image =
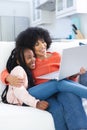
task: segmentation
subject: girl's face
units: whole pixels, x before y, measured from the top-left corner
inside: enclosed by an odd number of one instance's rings
[[[35,54],[37,58],[44,58],[46,55],[46,49],[47,45],[45,41],[43,39],[39,39],[41,40],[38,40],[34,47]]]
[[[35,69],[35,59],[33,51],[29,49],[25,49],[24,52],[24,56],[25,62],[28,68],[29,67],[31,69]]]

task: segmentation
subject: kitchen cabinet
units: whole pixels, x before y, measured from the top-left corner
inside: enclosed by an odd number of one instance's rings
[[[27,17],[23,17],[11,16],[1,16],[0,19],[0,40],[3,41],[14,41],[18,34],[22,31],[29,27],[29,19]]]
[[[50,11],[55,11],[55,1],[57,0],[40,0],[40,5],[39,3],[38,9]]]
[[[59,18],[72,15],[72,14],[83,13],[87,13],[87,5],[86,7],[87,3],[87,0],[56,0],[56,18]]]
[[[33,0],[32,5],[32,10],[33,8],[32,13],[32,24],[36,26],[41,24],[45,24],[52,23],[52,16],[51,12],[42,8],[43,6],[43,2],[42,4],[40,0]],[[49,6],[49,8],[50,8],[50,7]]]
[[[0,23],[1,23],[0,27],[1,33],[1,41],[13,41],[14,39],[14,17],[6,16],[8,17],[4,16],[1,16]]]

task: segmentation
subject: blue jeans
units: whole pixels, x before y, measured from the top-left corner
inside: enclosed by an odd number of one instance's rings
[[[54,95],[45,100],[49,103],[49,106],[47,110],[47,111],[51,113],[54,121],[55,129],[56,130],[68,130],[67,125],[64,118],[64,113],[62,104],[58,101],[57,102],[57,98],[56,95]]]
[[[83,84],[83,85],[87,86],[87,71],[85,74],[81,74],[79,77],[79,83]]]
[[[52,114],[54,121],[56,129],[57,130],[75,130],[76,129],[77,130],[77,128],[80,129],[86,128],[87,130],[87,119],[83,108],[81,102],[80,98],[78,97],[79,96],[82,97],[87,97],[87,88],[82,85],[79,84],[69,80],[62,80],[60,81],[52,80],[50,81],[49,81],[45,83],[41,84],[31,88],[28,90],[30,94],[41,100],[46,100],[50,103],[50,107],[48,109],[49,112],[52,113]],[[58,94],[58,92],[67,92],[72,92],[72,97],[75,97],[73,98],[67,98],[68,102],[65,102],[64,94],[66,94],[67,93],[63,93],[63,96],[61,96],[60,95],[62,94],[60,93],[59,96]],[[77,119],[78,123],[75,124],[76,119]],[[58,96],[57,98],[54,95],[54,94]],[[68,105],[70,105],[69,102],[71,102],[71,106]],[[54,103],[56,105],[51,105]],[[69,115],[74,115],[70,117]],[[60,96],[61,97],[63,98],[58,98]],[[79,122],[82,122],[81,125]],[[74,129],[73,128],[74,126],[76,128]],[[54,112],[55,110],[56,108],[56,112]],[[79,95],[77,96],[74,95]],[[76,98],[77,100],[74,99]],[[71,110],[72,112],[69,111]],[[69,114],[72,113],[74,114]],[[75,117],[73,116],[76,115]],[[67,95],[66,97],[68,97]],[[61,120],[61,124],[60,122]],[[70,109],[71,108],[73,109]],[[77,109],[78,108],[80,109]],[[59,114],[56,114],[57,113]],[[58,116],[59,115],[61,116]]]
[[[47,110],[49,112],[52,114],[54,120],[55,128],[57,130],[75,130],[86,129],[87,127],[87,118],[82,105],[81,100],[79,97],[71,93],[64,93],[66,92],[62,93],[56,94],[48,98],[47,101],[49,102],[49,106]]]
[[[86,130],[85,129],[87,130],[87,118],[86,114],[82,105],[82,101],[81,98],[71,93],[62,92],[62,93],[57,94],[57,101],[62,104],[63,108],[63,113],[66,124],[68,129],[66,130],[78,130],[82,129]],[[55,129],[58,130],[60,129]]]
[[[87,98],[87,87],[85,87],[85,86],[71,80],[65,80],[67,79],[59,81],[55,80],[51,80],[49,81],[35,86],[35,88],[33,88],[29,89],[30,94],[31,94],[37,98],[42,99],[46,99],[53,95],[54,94],[58,92],[70,92],[82,98]]]

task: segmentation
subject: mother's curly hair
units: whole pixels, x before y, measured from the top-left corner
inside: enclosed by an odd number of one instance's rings
[[[34,51],[33,49],[35,45],[38,40],[43,39],[47,44],[47,50],[49,48],[52,42],[50,35],[48,31],[48,30],[38,27],[31,27],[21,32],[18,36],[16,40],[16,47],[19,47],[20,46],[32,49]]]

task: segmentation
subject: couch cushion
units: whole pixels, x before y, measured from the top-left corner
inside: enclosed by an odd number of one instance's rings
[[[13,42],[0,42],[0,74],[2,71],[3,70],[6,68],[6,63],[9,56],[11,52],[11,50],[15,47],[15,43]],[[4,88],[4,86],[1,82],[0,80],[0,96]]]
[[[0,130],[55,130],[52,116],[51,115],[49,112],[40,110],[35,108],[29,107],[20,106],[12,105],[1,103],[0,104]]]

